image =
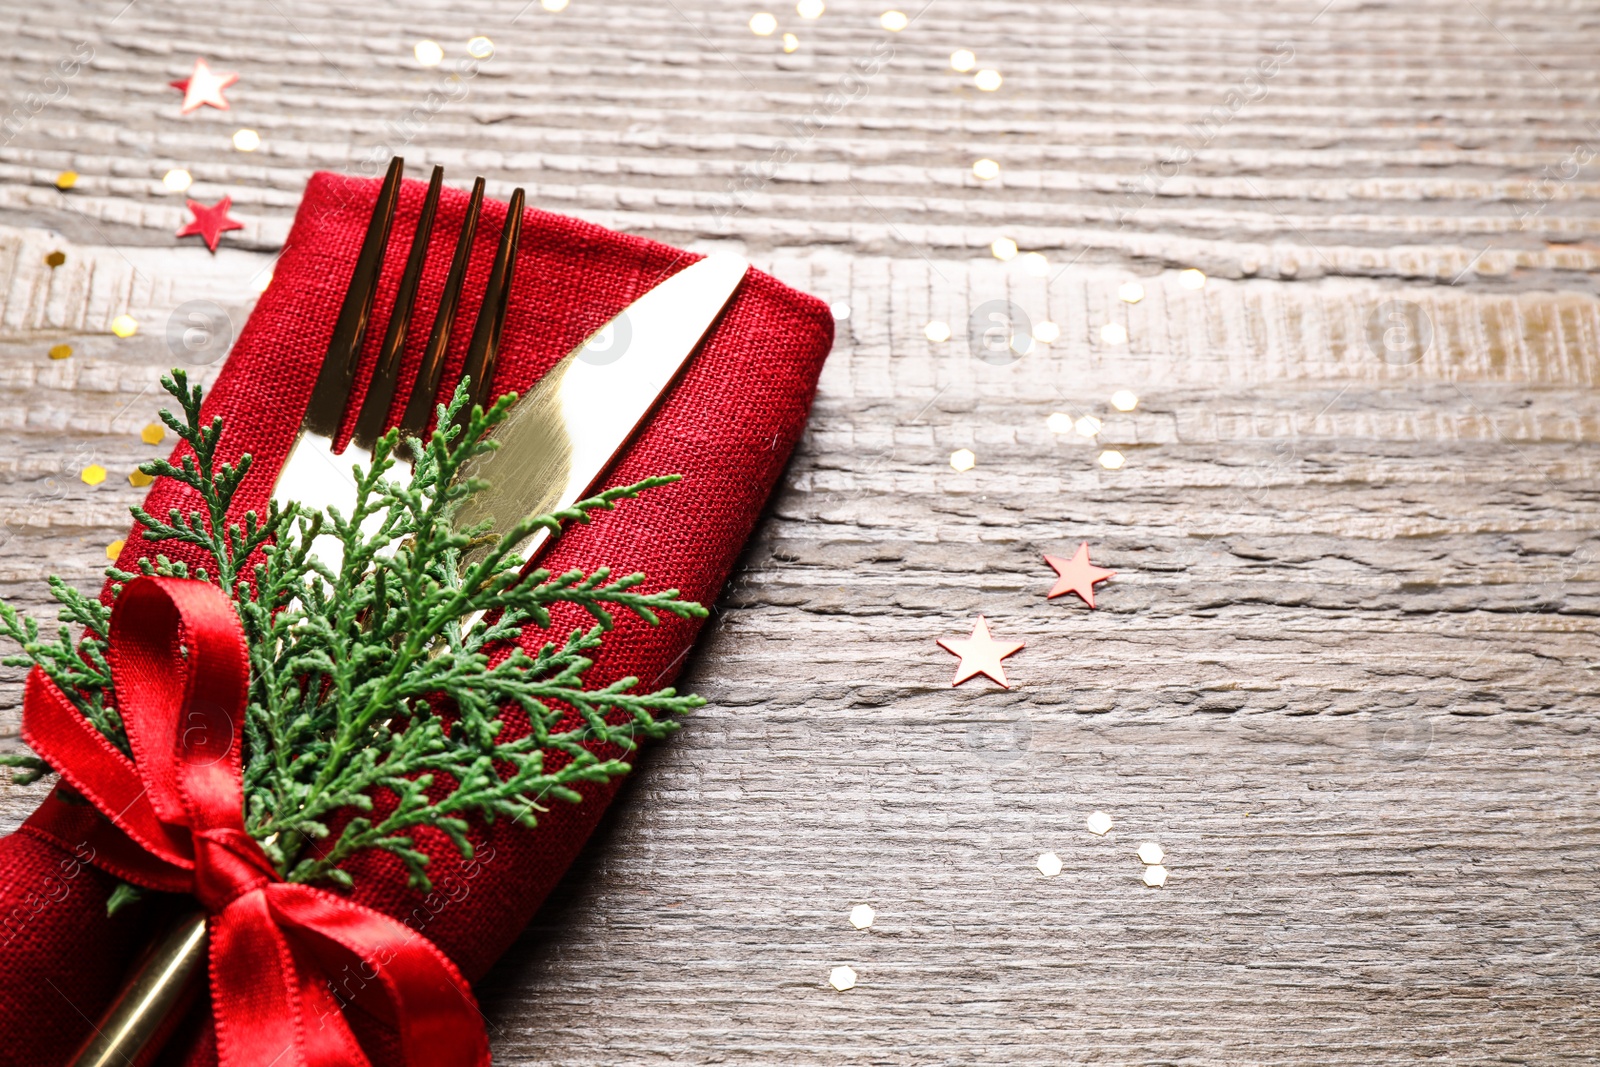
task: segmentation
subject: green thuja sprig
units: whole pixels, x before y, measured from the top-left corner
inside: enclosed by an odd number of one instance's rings
[[[427,443],[408,441],[416,470],[397,478],[399,435],[393,430],[376,444],[370,466],[354,470],[357,488],[351,513],[272,505],[264,519],[248,511],[241,526],[226,520],[251,458],[218,463],[222,421],[200,422],[201,391],[176,371],[162,382],[183,408],[183,420],[163,411],[162,420],[191,447],[179,465],[154,460],[140,469],[182,482],[199,496],[204,508],[158,520],[136,507],[147,541],[173,540],[200,548],[212,562],[192,575],[219,585],[235,603],[248,644],[252,677],[242,734],[246,825],[285,878],[351,884],[339,864],[364,848],[388,851],[402,863],[414,888],[431,892],[426,856],[413,832],[431,826],[470,858],[469,819],[507,819],[532,827],[548,800],[579,802],[581,783],[606,781],[630,770],[625,760],[596,755],[598,744],[632,751],[640,737],[661,737],[677,725],[664,717],[703,705],[701,698],[666,689],[636,694],[636,677],[589,689],[584,678],[619,609],[656,624],[662,612],[687,619],[707,613],[672,589],[643,593],[644,574],[613,578],[609,570],[523,573],[517,547],[542,528],[552,533],[678,478],[657,476],[494,531],[488,522],[459,527],[460,505],[486,484],[470,475],[471,461],[498,446],[485,435],[504,418],[516,396],[467,412],[467,382],[439,412],[438,429]],[[106,737],[122,736],[103,648],[109,610],[62,585],[63,618],[84,628],[81,642],[40,643],[31,622],[0,609],[0,632],[22,638],[26,663],[38,663]],[[576,604],[594,621],[531,652],[514,643],[528,623],[548,630],[555,604]],[[140,573],[190,576],[184,564],[161,557],[139,561]],[[107,573],[119,584],[136,575],[113,569]],[[81,651],[84,667],[64,666]]]

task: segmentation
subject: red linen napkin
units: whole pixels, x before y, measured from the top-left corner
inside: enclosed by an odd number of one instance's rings
[[[672,472],[686,477],[566,533],[541,564],[555,571],[610,565],[621,573],[643,570],[650,590],[676,585],[687,598],[710,604],[733,566],[800,434],[834,330],[826,305],[752,270],[703,347],[605,481],[612,486]],[[134,953],[148,940],[159,900],[105,917],[105,899],[115,883],[64,841],[43,839],[26,826],[0,842],[0,933],[7,965],[0,969],[0,1065],[62,1063],[119,985]],[[264,511],[276,473],[291,448],[355,261],[380,183],[321,173],[312,176],[270,287],[261,297],[206,401],[206,414],[226,421],[221,456],[250,452],[257,461],[236,500],[236,519],[249,509]],[[484,844],[477,862],[464,866],[444,836],[423,831],[416,842],[433,856],[434,896],[408,891],[402,866],[386,853],[363,853],[345,865],[355,879],[354,899],[418,927],[475,982],[517,937],[599,821],[616,786],[585,787],[582,805],[554,804],[531,832],[500,822],[473,835]],[[586,337],[659,281],[700,257],[564,217],[531,210],[526,213],[494,390],[524,390]],[[647,689],[671,683],[698,631],[698,622],[667,617],[656,628],[621,614],[589,677],[593,685],[634,674]],[[402,382],[413,380],[468,198],[460,191],[445,191],[407,345]],[[502,203],[485,202],[442,393],[456,381],[506,210]],[[403,268],[407,240],[392,240],[356,387],[363,391]],[[191,1021],[189,1043],[169,1056],[200,1064],[214,1059],[203,1003]],[[180,544],[144,544],[136,527],[117,564],[130,571],[141,554],[200,560]],[[153,486],[145,505],[153,515],[198,504],[187,490],[164,479]],[[406,182],[393,233],[408,238],[424,200],[424,183]],[[559,614],[550,632],[530,629],[523,641],[530,650],[586,621],[577,614]],[[381,1058],[388,1043],[380,1029],[357,1024]],[[340,444],[352,430],[358,404],[349,404]]]

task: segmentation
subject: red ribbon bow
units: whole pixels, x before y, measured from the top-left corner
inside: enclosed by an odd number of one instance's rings
[[[196,896],[209,917],[211,987],[219,1063],[224,1067],[326,1067],[369,1064],[329,986],[328,975],[359,974],[362,988],[354,1000],[396,1026],[407,1067],[482,1067],[490,1062],[487,1040],[471,988],[447,957],[426,938],[389,917],[319,888],[283,882],[243,824],[240,741],[250,668],[244,636],[232,606],[216,587],[190,580],[142,576],[123,587],[111,615],[109,656],[117,702],[135,762],[112,746],[36,668],[25,687],[23,738],[114,826],[54,798],[29,823],[29,829],[60,842],[89,841],[95,864],[137,886]]]

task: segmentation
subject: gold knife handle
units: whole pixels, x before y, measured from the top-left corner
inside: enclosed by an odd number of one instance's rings
[[[197,910],[180,917],[169,933],[140,960],[124,987],[71,1060],[68,1067],[139,1067],[153,1058],[194,999],[205,974],[208,942],[206,916]]]

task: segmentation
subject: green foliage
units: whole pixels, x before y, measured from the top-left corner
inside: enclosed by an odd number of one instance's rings
[[[522,573],[515,547],[536,530],[580,521],[678,477],[664,476],[604,492],[555,514],[530,517],[501,532],[486,523],[456,528],[461,503],[486,484],[461,473],[471,459],[497,446],[485,437],[517,397],[466,413],[467,383],[462,382],[430,441],[406,443],[417,462],[408,479],[397,458],[398,434],[393,430],[376,445],[370,467],[355,469],[358,487],[351,515],[272,505],[264,519],[250,511],[238,525],[226,517],[251,461],[217,462],[222,420],[200,424],[201,392],[177,370],[162,382],[184,408],[182,421],[164,411],[161,418],[193,451],[177,465],[158,459],[140,469],[179,481],[197,492],[205,509],[159,520],[135,507],[147,540],[180,542],[200,547],[212,562],[191,576],[217,584],[232,597],[247,636],[252,672],[243,736],[245,824],[287,880],[350,885],[339,864],[363,848],[390,851],[404,864],[413,887],[430,892],[425,856],[411,835],[418,827],[435,826],[469,857],[468,818],[507,819],[532,827],[547,800],[580,801],[576,786],[624,775],[630,764],[591,752],[601,742],[632,751],[639,737],[660,737],[677,725],[661,716],[692,710],[704,701],[669,688],[635,694],[636,677],[591,690],[583,680],[618,609],[656,624],[660,613],[703,618],[706,610],[670,589],[644,594],[642,573],[613,578],[609,570]],[[22,645],[24,654],[5,662],[41,666],[105,736],[126,748],[104,655],[109,610],[52,579],[64,620],[84,629],[76,646],[65,627],[55,643],[41,642],[34,624],[0,604],[0,630]],[[594,622],[530,653],[512,643],[529,623],[548,630],[554,604],[584,608]],[[139,562],[141,573],[190,576],[184,564],[160,556]],[[334,568],[322,547],[331,537],[343,550]],[[115,592],[136,575],[112,569]]]

